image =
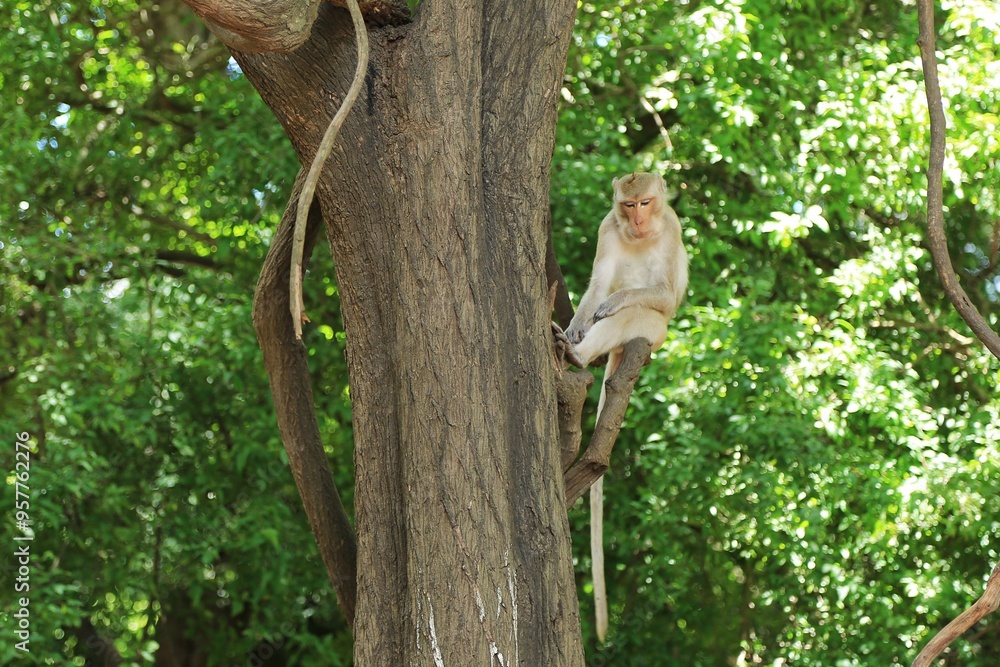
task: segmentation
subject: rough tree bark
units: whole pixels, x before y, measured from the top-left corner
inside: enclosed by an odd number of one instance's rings
[[[411,25],[374,28],[370,23],[371,57],[365,89],[347,120],[316,193],[336,267],[347,337],[355,436],[357,576],[355,664],[360,665],[583,665],[583,655],[562,484],[554,368],[551,358],[545,259],[548,182],[558,92],[574,18],[574,0],[471,0],[459,3],[423,0]],[[271,15],[272,3],[199,0],[190,4],[219,31],[245,73],[283,125],[302,163],[307,165],[348,86],[356,59],[348,12],[325,3],[317,5],[315,24],[287,26],[289,6],[307,21],[313,9],[281,2],[283,15]],[[302,43],[291,53],[266,53],[297,41]],[[382,13],[392,2],[361,3]]]

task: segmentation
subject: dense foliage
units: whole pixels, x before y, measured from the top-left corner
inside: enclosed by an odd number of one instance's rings
[[[612,634],[609,645],[594,651],[595,665],[722,664],[869,665],[909,664],[921,642],[978,596],[999,551],[994,540],[1000,527],[990,502],[999,481],[997,363],[980,348],[946,302],[922,241],[927,121],[915,36],[916,12],[896,2],[583,3],[570,63],[553,180],[554,217],[572,283],[582,293],[599,210],[606,208],[611,175],[638,167],[663,169],[673,182],[692,255],[691,295],[656,363],[645,370],[607,479]],[[966,288],[995,325],[1000,277],[997,272],[1000,78],[1000,11],[989,2],[947,2],[941,28],[942,70],[951,130],[946,182],[947,233]],[[955,647],[962,665],[994,665],[1000,652],[995,623]],[[586,554],[583,512],[578,512],[578,553]]]
[[[606,528],[612,619],[608,644],[588,648],[592,665],[908,665],[923,641],[976,598],[999,555],[994,495],[1000,479],[998,368],[946,303],[923,242],[926,115],[916,45],[916,13],[908,3],[620,0],[582,3],[566,75],[553,172],[552,205],[557,250],[572,290],[582,294],[613,176],[634,169],[662,169],[674,188],[692,260],[690,295],[655,363],[644,370],[608,474]],[[297,165],[280,129],[223,50],[177,0],[152,13],[142,3],[95,0],[57,4],[16,0],[0,7],[7,49],[0,49],[0,174],[9,196],[0,199],[0,425],[8,437],[5,470],[14,469],[12,434],[28,431],[37,447],[31,466],[31,656],[35,664],[100,664],[111,655],[141,665],[174,650],[181,664],[349,665],[350,637],[335,604],[283,455],[249,314],[254,282]],[[946,183],[946,227],[962,280],[981,311],[997,324],[1000,152],[1000,12],[990,0],[947,0],[939,8],[942,75],[950,128]],[[321,425],[340,487],[350,502],[350,410],[336,287],[322,247],[306,282],[310,345]],[[995,665],[1000,649],[996,621],[977,628],[952,648],[958,664]],[[572,510],[585,633],[591,636],[586,511]],[[0,662],[19,656],[8,630],[15,602],[0,595]],[[16,562],[4,555],[2,585],[10,591]],[[8,474],[0,503],[14,507],[14,475]],[[8,546],[17,531],[7,520],[0,532]]]
[[[228,54],[180,3],[167,3],[155,14],[130,3],[95,2],[88,4],[7,3],[3,8],[7,47],[1,56],[3,133],[0,167],[8,195],[0,204],[2,267],[0,273],[2,430],[7,434],[28,431],[37,445],[30,476],[34,530],[31,588],[32,658],[40,664],[99,664],[118,653],[129,663],[146,663],[163,645],[182,646],[175,664],[231,665],[270,657],[274,664],[349,664],[350,639],[334,601],[281,446],[249,313],[255,279],[296,170],[295,160],[280,129],[249,84],[228,67]],[[328,340],[339,327],[336,294],[327,277],[310,280],[317,393],[331,454],[346,485],[350,477],[350,434],[342,344]],[[16,653],[10,632],[0,639],[0,662],[9,663]],[[14,486],[4,485],[4,507],[13,507]],[[328,259],[316,273],[331,276]]]

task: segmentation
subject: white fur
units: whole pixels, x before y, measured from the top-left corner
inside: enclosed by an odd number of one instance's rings
[[[665,341],[668,323],[676,312],[686,292],[688,280],[688,257],[682,242],[680,224],[675,212],[665,201],[666,189],[662,178],[647,173],[614,181],[615,203],[600,225],[597,251],[589,286],[566,333],[567,337],[586,364],[605,354],[609,355],[604,381],[620,366],[624,344],[635,338],[645,338],[657,350]],[[591,487],[591,541],[597,637],[602,641],[607,637],[608,617],[604,573],[603,532],[603,477]],[[597,418],[603,410],[606,395],[603,381]],[[646,205],[640,202],[652,198]]]

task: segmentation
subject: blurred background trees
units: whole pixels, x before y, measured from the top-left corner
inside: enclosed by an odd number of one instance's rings
[[[916,10],[904,1],[581,2],[562,97],[551,197],[557,253],[573,293],[583,293],[613,176],[638,169],[663,171],[673,188],[692,259],[690,295],[655,362],[643,371],[608,476],[606,521],[611,633],[606,646],[589,641],[589,665],[907,665],[926,639],[978,596],[998,554],[996,493],[1000,480],[998,366],[949,308],[923,245],[926,114],[916,44]],[[4,433],[30,432],[39,449],[33,460],[32,655],[35,664],[350,665],[350,635],[334,603],[281,448],[250,316],[251,289],[297,168],[278,124],[222,48],[180,3],[15,2],[2,6],[5,48],[0,50],[0,181],[0,424]],[[940,50],[950,138],[945,190],[947,232],[963,284],[996,328],[1000,283],[1000,10],[989,0],[940,2]],[[350,504],[351,419],[337,292],[326,250],[318,250],[306,284],[316,399],[338,485]],[[989,618],[950,650],[956,665],[994,665],[1000,655],[1000,623]],[[585,634],[592,636],[585,510],[571,510]],[[0,637],[0,661],[14,658],[13,640]],[[2,558],[3,586],[11,590],[12,558]],[[10,477],[0,503],[14,507]],[[14,610],[4,594],[0,617]]]

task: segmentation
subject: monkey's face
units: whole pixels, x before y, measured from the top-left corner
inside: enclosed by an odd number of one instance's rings
[[[618,227],[622,235],[636,239],[646,239],[654,236],[662,230],[663,224],[661,212],[665,194],[665,183],[659,174],[637,172],[613,181]]]
[[[644,239],[654,235],[658,228],[657,222],[658,202],[656,196],[647,196],[636,199],[626,199],[619,202],[619,220],[629,235],[637,239]]]

